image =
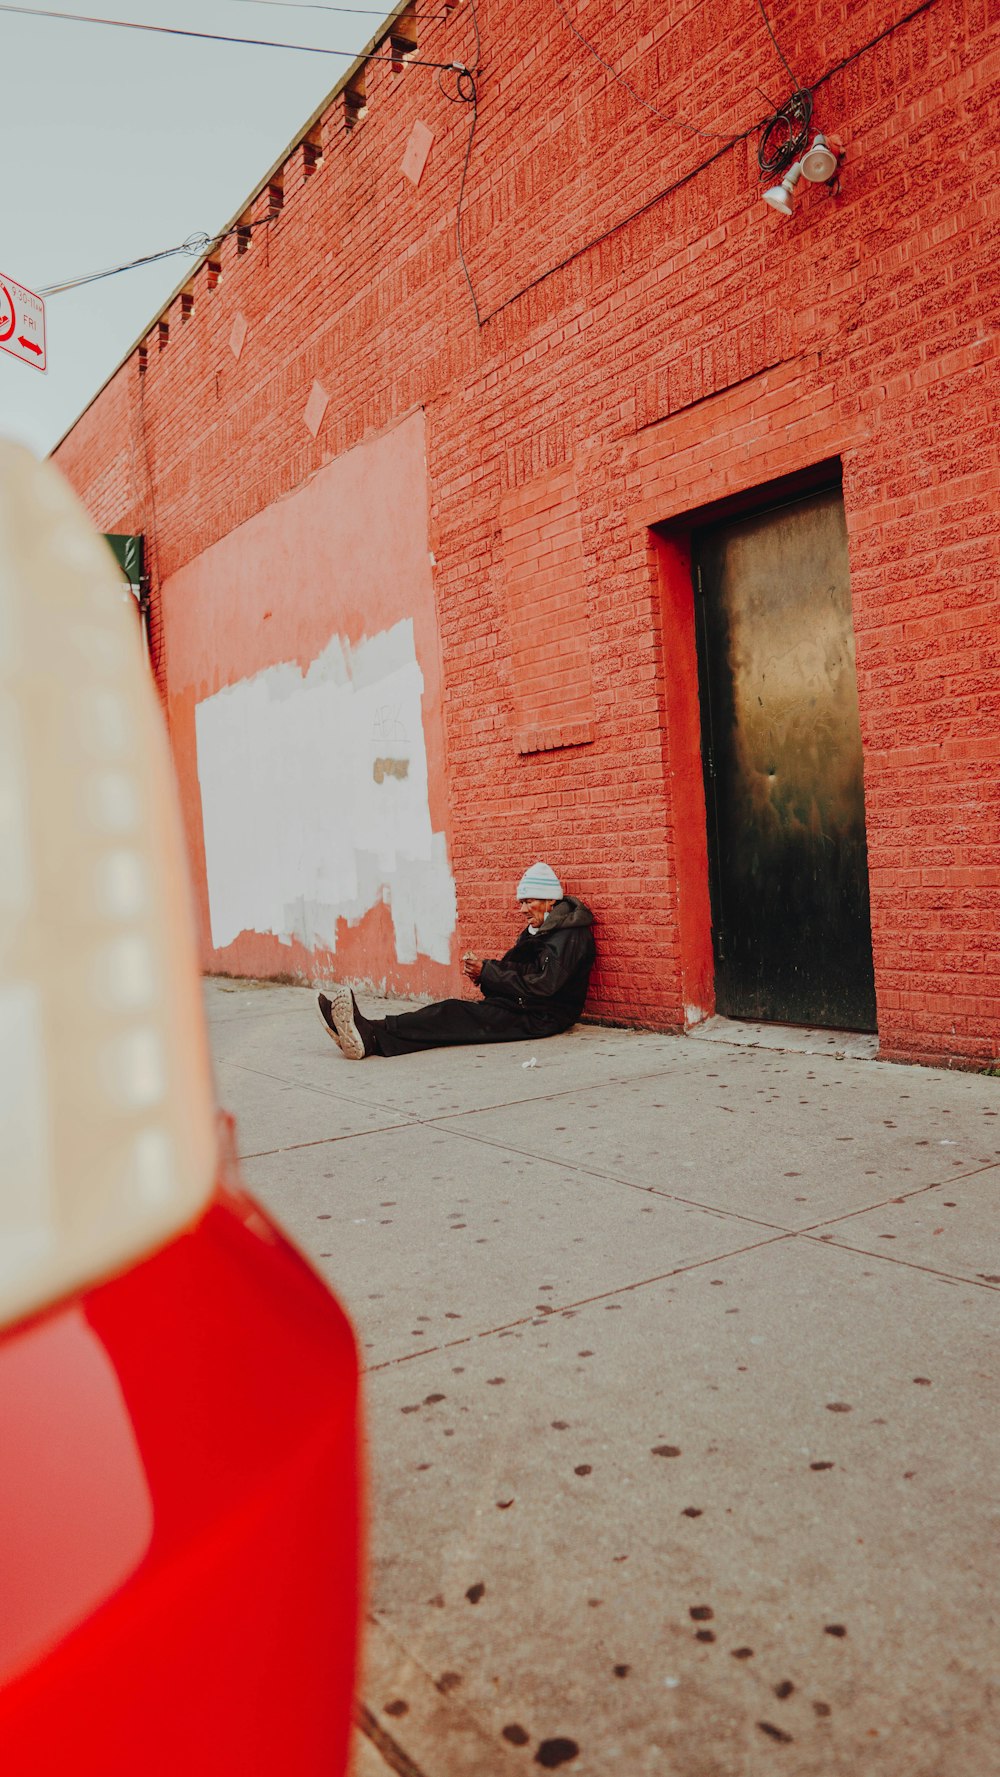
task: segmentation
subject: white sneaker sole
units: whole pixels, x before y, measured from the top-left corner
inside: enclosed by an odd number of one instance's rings
[[[342,1052],[348,1060],[360,1060],[365,1058],[365,1049],[363,1040],[354,1022],[351,992],[347,989],[337,989],[329,995],[331,1002],[331,1012],[336,1028],[337,1038]]]

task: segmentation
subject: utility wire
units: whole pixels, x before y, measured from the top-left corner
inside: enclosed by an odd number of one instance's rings
[[[44,297],[50,296],[178,255],[196,257],[230,236],[240,231],[247,231],[270,224],[273,218],[265,217],[249,223],[239,224],[213,237],[201,232],[191,235],[182,244],[144,256],[123,264],[93,273],[66,280],[41,288],[37,293]]]
[[[758,4],[762,17],[775,49],[792,82],[795,92],[801,91],[800,83],[789,64],[776,37],[765,9],[764,0],[758,0]]]
[[[612,224],[600,234],[587,240],[566,254],[563,259],[539,273],[526,284],[501,301],[483,317],[482,326],[486,325],[505,309],[551,277],[568,266],[648,213],[678,190],[690,183],[724,156],[731,147],[748,138],[757,127],[756,123],[735,138],[727,139],[695,166],[655,193],[641,205]]]
[[[936,4],[938,0],[919,0],[919,3],[901,17],[891,23],[857,50],[853,51],[832,66],[816,80],[810,90],[814,92],[827,83],[836,73],[840,72],[870,50],[891,36],[897,30],[904,26]]]
[[[466,181],[478,119],[478,92],[473,72],[461,63],[439,65],[438,80],[443,95],[450,101],[472,105],[472,118],[464,157],[456,210],[456,239],[458,255],[469,289],[478,326],[482,325],[479,305],[463,249],[462,216]],[[57,282],[39,289],[38,295],[48,297],[176,256],[198,257],[230,236],[270,224],[276,219],[270,215],[249,223],[241,223],[212,236],[202,232],[192,234],[181,244],[96,272]],[[472,0],[472,13],[476,39],[476,63],[478,68],[481,53],[481,39],[476,8],[476,0]],[[447,71],[457,75],[455,94],[449,93],[441,77]],[[0,11],[12,9],[0,5]]]
[[[662,203],[676,191],[690,183],[724,156],[727,148],[747,139],[759,125],[755,124],[733,139],[731,143],[716,149],[690,170],[656,193],[639,207],[611,225],[600,234],[585,241],[565,255],[563,259],[539,273],[526,284],[503,299],[481,319],[484,327],[502,312],[537,287]],[[936,4],[938,0],[918,0],[918,4],[829,68],[807,90],[811,93],[816,91],[842,70],[860,59],[879,44]]]
[[[481,329],[483,322],[476,292],[465,256],[462,229],[463,206],[466,181],[478,120],[478,91],[475,75],[466,69],[457,74],[455,95],[448,92],[440,72],[438,76],[438,84],[445,98],[452,102],[463,102],[472,105],[472,115],[463,164],[456,207],[455,230],[457,251],[473,305],[477,326]],[[481,39],[476,0],[471,0],[472,16],[475,34],[475,71],[479,72],[481,65]]]
[[[631,84],[596,48],[578,28],[570,16],[562,0],[553,0],[569,28],[582,44],[613,77],[616,81],[626,89],[636,101],[662,121],[676,128],[706,139],[728,143],[732,143],[742,138],[728,136],[718,132],[703,130],[683,120],[665,113],[639,93]]]
[[[472,104],[472,117],[463,164],[456,211],[456,238],[458,254],[469,289],[478,325],[482,324],[478,302],[463,249],[462,215],[465,186],[478,119],[478,93],[474,73],[462,63],[417,62],[416,64],[438,69],[438,82],[444,97],[451,101]],[[266,217],[247,224],[238,224],[226,231],[212,236],[202,233],[193,234],[179,245],[143,256],[126,263],[43,287],[38,294],[48,297],[176,256],[197,257],[233,234],[269,224],[275,218]],[[475,0],[470,0],[476,41],[476,67],[478,71],[481,59],[481,37]],[[80,22],[121,23],[125,21],[82,20],[79,15],[68,15],[46,12],[39,16],[74,18]],[[456,74],[456,93],[449,93],[442,79],[447,72]],[[30,9],[0,4],[0,12],[26,13]],[[164,30],[168,27],[134,26],[140,29]],[[171,32],[171,34],[203,36],[202,33]],[[394,58],[370,56],[364,59],[392,60]],[[271,45],[271,47],[299,47],[303,46]],[[226,41],[247,41],[240,39],[222,39]]]
[[[424,60],[406,52],[405,58],[373,52],[361,57],[351,50],[241,37],[141,22],[120,20],[10,4],[0,4],[0,13],[21,15],[27,17],[86,23],[193,39],[343,57],[350,61],[379,61],[396,64],[403,58],[408,65],[447,70],[458,69],[461,64]]]
[[[237,4],[249,4],[269,6],[278,10],[308,10],[348,16],[362,16],[369,15],[384,21],[387,16],[385,8],[354,7],[325,4],[318,0],[232,0]],[[410,16],[415,18],[441,20],[448,16],[443,4],[427,8],[415,8]]]
[[[462,230],[463,203],[467,176],[478,119],[478,94],[474,81],[471,100],[472,108],[472,117],[463,165],[456,210],[456,241],[458,254],[469,290],[472,301],[478,329],[482,327],[482,318],[476,293],[464,253]]]

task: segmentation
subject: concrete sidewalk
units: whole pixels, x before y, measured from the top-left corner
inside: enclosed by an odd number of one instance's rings
[[[481,1777],[566,1766],[577,1777],[840,1777],[987,1777],[1000,1770],[996,1326],[1000,1313],[1000,1079],[874,1064],[826,1034],[806,1049],[739,1046],[717,1022],[708,1041],[581,1027],[556,1040],[348,1064],[323,1030],[306,989],[213,980],[206,987],[221,1102],[236,1113],[245,1181],[336,1289],[353,1316],[365,1362],[372,1472],[371,1613],[358,1776]]]

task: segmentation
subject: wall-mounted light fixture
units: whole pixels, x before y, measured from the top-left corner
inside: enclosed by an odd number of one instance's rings
[[[779,215],[787,219],[793,215],[795,188],[801,178],[812,184],[825,184],[832,189],[837,189],[838,169],[844,157],[843,147],[837,139],[817,131],[809,141],[812,112],[812,96],[808,89],[800,89],[764,124],[758,147],[758,164],[764,179],[779,177],[780,183],[769,185],[763,194],[764,202]]]
[[[811,183],[827,183],[836,175],[843,152],[838,143],[835,147],[822,132],[818,132],[801,160],[801,168],[802,176]]]
[[[804,165],[796,160],[789,168],[780,184],[770,188],[764,192],[764,202],[771,208],[786,218],[792,216],[795,187],[804,173]]]

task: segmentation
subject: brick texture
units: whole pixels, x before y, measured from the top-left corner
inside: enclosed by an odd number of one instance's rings
[[[159,620],[158,588],[171,573],[354,445],[424,407],[459,927],[492,951],[508,937],[510,888],[528,858],[547,856],[600,914],[592,1014],[667,1029],[712,1006],[705,952],[704,833],[692,723],[690,604],[651,527],[669,527],[678,556],[689,515],[825,461],[842,465],[858,661],[880,1038],[887,1057],[982,1067],[1000,1053],[1000,473],[998,460],[1000,11],[995,0],[862,0],[848,8],[785,0],[768,11],[795,76],[815,90],[815,122],[847,146],[839,195],[801,183],[788,222],[763,207],[754,151],[766,93],[783,97],[788,83],[757,9],[742,0],[566,0],[581,29],[661,115],[644,108],[580,43],[550,0],[477,0],[482,49],[476,134],[468,164],[460,238],[480,320],[458,252],[456,205],[472,119],[425,68],[368,64],[364,112],[350,129],[341,93],[282,170],[283,208],[241,254],[231,239],[196,274],[184,324],[180,293],[117,373],[62,443],[56,458],[103,529],[146,532],[153,583],[151,654],[170,709],[170,637]],[[445,63],[474,57],[470,4],[419,18],[419,54]],[[418,122],[434,139],[418,185],[401,170]],[[331,396],[313,438],[302,419],[315,382]],[[248,208],[253,221],[269,214],[267,180]],[[238,358],[228,345],[239,314],[247,332]]]
[[[507,593],[515,747],[521,754],[590,742],[594,736],[589,623],[582,530],[574,468],[570,465],[537,477],[523,487],[508,490],[501,502],[501,524]]]

